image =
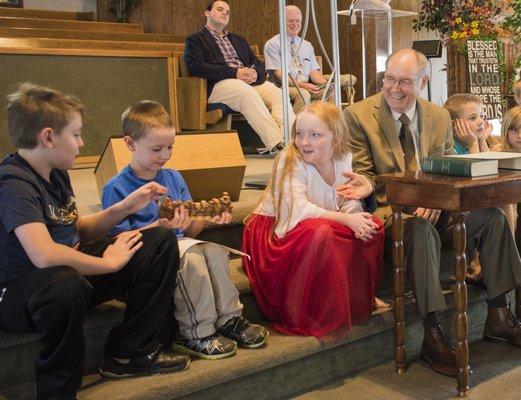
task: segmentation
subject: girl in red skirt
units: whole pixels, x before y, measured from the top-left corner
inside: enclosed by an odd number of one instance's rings
[[[348,148],[347,137],[348,131],[339,109],[333,103],[317,102],[305,107],[298,116],[292,129],[291,142],[276,158],[270,182],[259,205],[246,222],[243,238],[243,251],[250,255],[251,259],[244,258],[243,262],[259,307],[265,316],[272,321],[275,329],[285,334],[324,336],[330,333],[348,333],[352,324],[366,320],[372,312],[375,292],[381,275],[384,236],[382,223],[364,210],[362,202],[358,200],[372,194],[373,188],[363,176],[351,172],[351,154]]]

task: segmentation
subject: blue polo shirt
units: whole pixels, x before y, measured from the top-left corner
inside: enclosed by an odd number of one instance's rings
[[[174,200],[186,201],[192,199],[185,181],[178,171],[171,169],[160,169],[153,180],[148,180],[137,177],[129,166],[126,166],[119,174],[107,182],[103,189],[102,198],[102,207],[105,209],[122,200],[138,188],[152,181],[164,186],[168,189],[167,196]],[[116,234],[122,232],[141,228],[156,221],[159,216],[159,208],[156,203],[151,203],[136,213],[129,216],[114,227],[109,234]],[[184,236],[182,229],[176,229],[175,232],[178,239]]]
[[[314,70],[320,70],[320,67],[316,59],[313,47],[311,43],[305,40],[304,41],[298,36],[293,38],[289,36],[286,37],[287,49],[287,64],[289,68],[289,74],[296,80],[296,73],[292,62],[290,46],[292,39],[298,47],[302,43],[298,56],[302,64],[304,76],[309,81],[310,72]],[[264,47],[265,65],[265,70],[281,70],[281,59],[280,36],[279,33],[266,42]]]

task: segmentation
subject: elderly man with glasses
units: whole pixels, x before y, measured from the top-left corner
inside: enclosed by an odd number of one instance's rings
[[[390,55],[387,60],[382,92],[350,106],[343,112],[350,131],[350,143],[353,154],[353,170],[366,176],[373,185],[377,199],[376,215],[386,222],[386,259],[391,260],[391,239],[390,224],[391,208],[386,199],[385,185],[376,179],[377,175],[394,172],[418,170],[421,157],[453,154],[453,139],[450,115],[447,110],[419,97],[428,80],[428,62],[424,55],[411,49],[403,49]],[[437,372],[448,375],[457,375],[455,351],[440,326],[437,313],[446,307],[439,280],[440,250],[442,246],[451,244],[452,230],[450,218],[445,212],[418,207],[409,211],[404,222],[404,240],[406,268],[416,300],[417,306],[424,323],[424,336],[421,355]],[[484,331],[484,339],[507,342],[521,348],[521,325],[508,309],[506,302],[506,293],[521,284],[521,260],[504,214],[497,207],[470,212],[466,221],[468,251],[478,249],[488,297],[488,313]]]
[[[334,97],[333,82],[329,85],[328,92],[323,94],[329,78],[321,73],[312,44],[298,36],[302,26],[302,14],[299,8],[293,5],[289,5],[285,7],[286,13],[286,38],[289,72],[289,96],[294,101],[293,109],[296,114],[307,104],[313,101],[324,99],[329,101]],[[277,34],[267,41],[264,47],[265,67],[275,82],[279,84],[282,80],[282,68],[280,40],[280,34]],[[352,89],[357,78],[349,74],[340,75],[340,83],[342,87],[348,87]],[[351,102],[351,94],[355,95],[353,90],[349,90],[347,102]]]

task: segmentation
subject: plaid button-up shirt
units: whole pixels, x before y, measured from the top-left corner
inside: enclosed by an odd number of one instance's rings
[[[244,66],[238,56],[236,51],[229,40],[228,37],[227,30],[222,37],[217,31],[210,28],[207,25],[206,28],[212,35],[223,55],[225,61],[227,65],[233,68],[243,68]]]

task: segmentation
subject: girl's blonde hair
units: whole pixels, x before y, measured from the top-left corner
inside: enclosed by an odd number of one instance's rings
[[[516,130],[521,129],[521,106],[515,106],[507,111],[503,116],[503,119],[501,129],[501,135],[502,151],[514,151],[508,140],[508,132],[513,129]]]
[[[288,201],[290,209],[286,220],[290,221],[293,211],[293,173],[297,160],[302,160],[302,157],[295,144],[295,140],[297,132],[296,126],[299,118],[303,113],[310,113],[320,118],[327,126],[333,136],[333,152],[332,159],[336,160],[340,159],[349,153],[348,138],[348,129],[340,110],[335,104],[327,102],[319,101],[306,106],[300,111],[296,118],[291,130],[291,140],[284,152],[278,155],[274,162],[269,184],[266,188],[261,202],[270,194],[275,210],[275,222],[272,227],[272,232],[281,220],[281,211],[283,199],[285,182],[289,181],[290,192]],[[286,154],[282,165],[280,168],[281,158],[281,154]]]

